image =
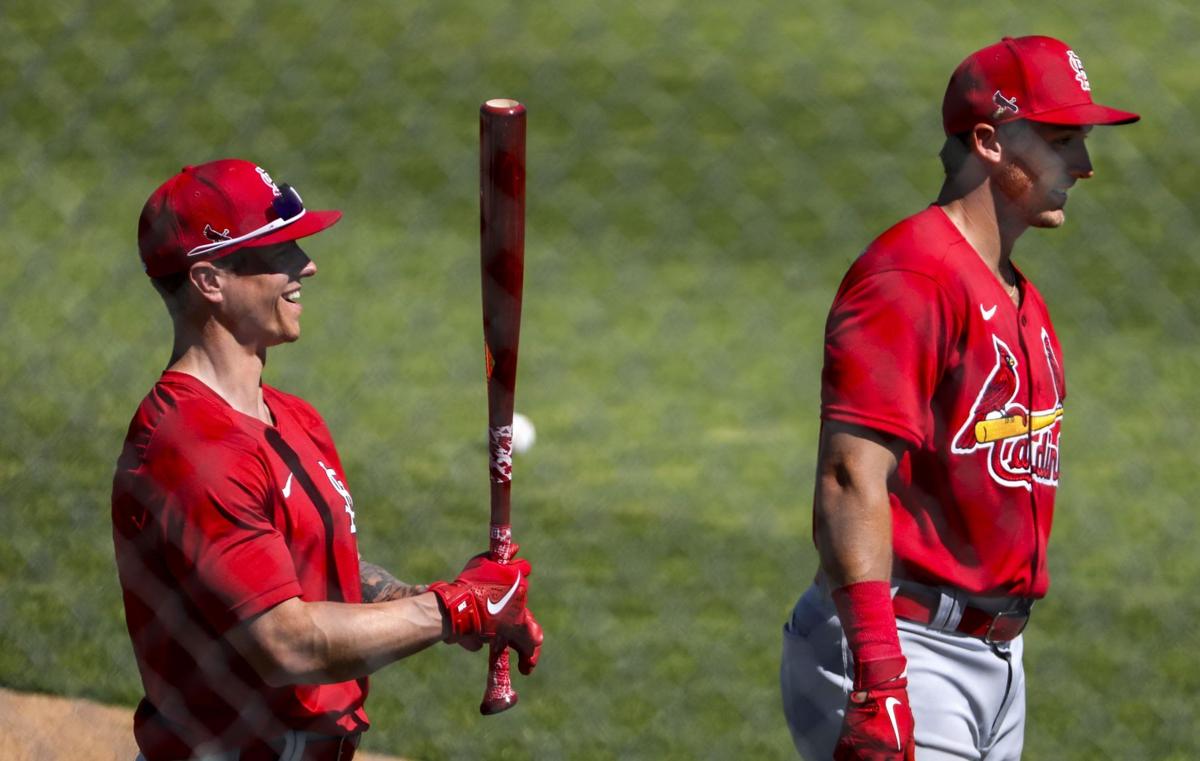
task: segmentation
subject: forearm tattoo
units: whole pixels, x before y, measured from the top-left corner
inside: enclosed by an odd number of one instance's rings
[[[362,597],[365,603],[381,602],[404,597],[417,593],[417,588],[400,581],[379,566],[360,559],[360,572]]]

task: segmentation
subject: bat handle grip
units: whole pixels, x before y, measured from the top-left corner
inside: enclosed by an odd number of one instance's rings
[[[480,707],[481,715],[492,715],[506,710],[516,705],[518,701],[518,696],[512,686],[507,647],[504,643],[494,643],[490,645],[489,660],[489,670],[486,689]]]
[[[508,648],[506,643],[501,642],[489,644],[489,670],[485,692],[480,707],[481,715],[491,715],[502,712],[516,705],[519,696],[512,687]],[[490,535],[490,554],[497,563],[506,564],[511,560],[515,547],[512,542],[511,527],[506,524],[492,524]]]

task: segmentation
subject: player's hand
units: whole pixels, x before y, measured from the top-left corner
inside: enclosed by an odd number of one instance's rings
[[[544,637],[542,629],[531,611],[526,608],[518,625],[499,641],[515,650],[518,655],[518,670],[525,675],[529,675],[537,665]]]
[[[514,559],[506,564],[497,563],[486,552],[472,558],[453,582],[434,582],[428,589],[438,595],[450,622],[450,634],[446,641],[459,644],[469,650],[478,650],[485,642],[514,647],[519,657],[518,669],[524,674],[530,673],[537,664],[543,639],[542,629],[526,605],[528,583],[531,567],[526,559]]]
[[[915,754],[913,735],[914,722],[907,693],[906,660],[902,657],[885,659],[856,666],[855,690],[849,696],[840,736],[834,751],[834,761],[913,761]]]

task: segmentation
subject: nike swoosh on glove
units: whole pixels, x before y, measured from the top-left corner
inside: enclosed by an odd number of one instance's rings
[[[519,656],[518,668],[524,674],[529,674],[537,664],[543,639],[542,629],[526,605],[528,578],[531,573],[530,563],[524,559],[514,559],[506,564],[495,562],[487,552],[472,558],[453,582],[436,582],[429,585],[429,590],[437,595],[449,618],[451,632],[446,642],[459,644],[470,651],[478,650],[485,641],[516,649]]]
[[[840,737],[834,749],[833,761],[915,761],[915,744],[913,738],[914,722],[907,693],[906,660],[901,656],[856,665],[855,689],[849,696]]]

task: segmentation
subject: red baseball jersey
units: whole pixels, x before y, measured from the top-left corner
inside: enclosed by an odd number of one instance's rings
[[[949,585],[978,595],[1044,596],[1049,584],[1045,558],[1059,476],[1059,442],[1066,391],[1059,344],[1040,293],[1018,272],[1022,298],[1019,308],[940,206],[932,206],[887,230],[856,260],[842,282],[827,320],[822,388],[822,419],[867,427],[904,440],[908,445],[888,486],[892,510],[895,577],[932,585]]]
[[[273,740],[292,728],[336,736],[365,729],[369,724],[363,705],[368,690],[367,679],[334,684],[269,687],[222,636],[233,626],[295,596],[307,601],[361,602],[354,506],[334,443],[321,417],[305,401],[263,385],[264,398],[275,420],[274,427],[236,411],[200,380],[179,372],[166,372],[140,405],[129,428],[114,479],[112,506],[115,550],[128,627],[146,694],[135,713],[135,737],[146,759],[184,758],[242,747],[256,740]]]

